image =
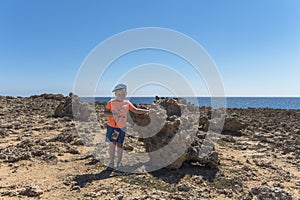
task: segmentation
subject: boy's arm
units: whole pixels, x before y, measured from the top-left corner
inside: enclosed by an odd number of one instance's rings
[[[113,117],[113,115],[111,111],[109,109],[105,108],[104,113],[105,116],[108,117]]]
[[[148,114],[153,111],[155,111],[153,109],[147,110],[149,109],[144,109],[135,107],[130,101],[129,103],[129,110],[136,114]]]
[[[145,114],[150,112],[150,111],[146,109],[136,108],[134,105],[133,108],[131,111],[137,114]]]

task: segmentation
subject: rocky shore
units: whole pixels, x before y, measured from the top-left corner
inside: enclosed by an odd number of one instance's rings
[[[220,112],[225,118],[224,127],[210,155],[205,158],[199,158],[198,155],[209,128],[215,122],[211,119],[212,109],[207,107],[197,108],[199,112],[199,124],[197,124],[197,133],[188,149],[180,159],[164,168],[147,173],[124,173],[115,171],[109,172],[103,164],[97,160],[87,148],[83,139],[78,135],[70,105],[74,96],[65,96],[58,94],[43,94],[29,97],[18,97],[0,96],[0,197],[4,199],[34,198],[39,199],[300,199],[300,110],[288,110],[263,108],[233,109],[226,109],[226,113]],[[175,137],[179,125],[184,123],[188,116],[184,116],[181,111],[183,104],[177,99],[163,99],[157,98],[157,104],[162,105],[166,112],[167,120],[159,134],[147,139],[138,139],[129,135],[125,140],[124,149],[133,152],[150,152],[167,144]],[[90,109],[88,104],[79,101],[74,118],[82,120],[88,120]],[[135,123],[145,124],[149,123],[149,116],[138,116],[131,114],[133,120],[129,123],[128,131],[139,131],[133,127]],[[104,130],[106,119],[103,115],[104,103],[96,103],[97,116],[100,128]],[[136,105],[150,109],[151,105]],[[187,110],[193,105],[185,105]]]

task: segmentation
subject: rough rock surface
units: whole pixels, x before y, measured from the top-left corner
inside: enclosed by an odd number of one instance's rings
[[[19,192],[19,195],[30,197],[36,197],[40,196],[43,192],[39,187],[40,186],[33,185],[31,186],[29,186],[25,188]]]
[[[217,167],[219,162],[218,157],[218,153],[215,151],[213,143],[208,148],[204,145],[209,143],[203,143],[205,137],[205,133],[198,131],[197,126],[195,129],[195,124],[198,124],[198,121],[192,122],[192,118],[197,119],[198,113],[198,108],[187,103],[184,99],[162,98],[157,98],[151,108],[157,111],[149,117],[149,115],[139,115],[131,113],[133,120],[137,125],[144,126],[151,122],[151,118],[156,122],[147,127],[147,131],[142,127],[136,127],[135,130],[139,132],[139,136],[148,131],[156,133],[153,136],[140,139],[144,144],[146,152],[154,152],[166,146],[170,147],[164,152],[170,160],[174,160],[176,161],[167,166],[172,169],[181,167],[184,162],[197,162],[212,167]],[[150,154],[150,162],[159,164],[165,162],[166,158],[160,154]],[[208,150],[205,155],[201,155],[201,149],[207,148]],[[175,137],[178,138],[175,143],[170,144]],[[161,129],[157,130],[152,130],[161,126]],[[180,158],[177,154],[178,151],[181,155]]]
[[[215,148],[218,155],[219,164],[217,168],[208,167],[198,162],[185,162],[178,170],[172,170],[165,168],[149,173],[139,174],[122,173],[117,171],[108,172],[106,166],[95,160],[78,135],[73,119],[69,117],[53,117],[56,109],[60,104],[64,104],[68,97],[58,94],[43,94],[24,98],[18,97],[0,96],[0,199],[21,199],[25,198],[50,199],[190,199],[299,199],[300,193],[300,130],[300,110],[270,109],[266,108],[226,109],[226,118],[234,118],[236,121],[248,125],[237,131],[223,131]],[[133,152],[146,152],[145,144],[135,137],[128,135],[125,139],[124,148],[129,149]],[[103,114],[104,103],[96,103],[96,108],[98,113],[99,127],[105,128],[106,119]],[[210,120],[211,108],[199,107],[200,119]],[[200,121],[196,137],[201,141],[205,138],[206,134],[204,126],[206,123]],[[181,115],[170,115],[167,120],[171,128],[179,120],[184,120]],[[136,105],[150,109],[151,105]],[[188,149],[196,152],[197,147]],[[143,121],[145,127],[150,121]],[[172,110],[177,114],[176,105]],[[193,108],[188,104],[186,109]],[[194,154],[188,152],[189,156]],[[91,127],[82,127],[87,129]]]
[[[70,93],[69,96],[64,99],[64,101],[59,104],[55,110],[54,115],[54,117],[65,117],[76,118],[76,120],[87,121],[88,121],[92,111],[91,105],[90,105],[87,103],[80,101],[80,98],[72,93]]]
[[[271,187],[267,185],[263,185],[265,186],[255,187],[251,189],[251,193],[259,199],[270,200],[277,199],[292,200],[292,196],[287,192],[283,189],[281,188]]]
[[[240,132],[246,128],[247,128],[247,121],[245,121],[241,119],[236,116],[236,113],[233,113],[231,116],[225,115],[225,120],[222,131],[225,132]],[[212,114],[211,116],[212,111],[207,109],[209,109],[210,108],[204,108],[200,109],[200,111],[201,113],[199,119],[199,125],[202,129],[206,131],[210,128],[211,129],[213,129],[214,121],[214,119],[212,119]],[[219,111],[214,111],[217,112]]]

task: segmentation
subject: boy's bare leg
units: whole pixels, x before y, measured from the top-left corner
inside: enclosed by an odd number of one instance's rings
[[[117,142],[117,152],[118,158],[118,162],[119,164],[122,160],[123,153],[122,144],[118,144]]]
[[[116,142],[110,142],[109,145],[109,149],[110,163],[114,163],[115,150]]]

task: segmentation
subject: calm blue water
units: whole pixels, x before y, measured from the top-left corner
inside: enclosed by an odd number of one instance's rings
[[[227,101],[226,108],[269,108],[290,109],[300,109],[300,97],[227,97],[226,100]],[[200,106],[213,107],[217,107],[219,106],[215,105],[212,106],[211,99],[210,97],[199,97],[196,99],[197,98],[186,98],[188,102],[190,102],[196,105],[197,105],[197,101],[198,99],[198,105]],[[154,102],[155,98],[153,97],[131,97],[133,98],[129,98],[129,99],[132,103],[139,104],[150,104]],[[95,100],[101,102],[105,102],[109,101],[111,97],[96,97]],[[88,98],[86,97],[81,100],[89,102],[94,101],[94,98]]]

